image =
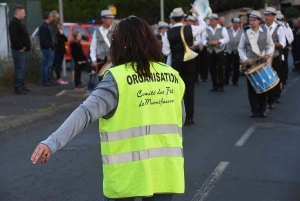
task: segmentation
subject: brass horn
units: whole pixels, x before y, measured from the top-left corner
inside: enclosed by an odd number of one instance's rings
[[[181,37],[185,50],[185,52],[183,61],[188,61],[193,59],[198,56],[198,53],[195,52],[190,49],[186,42],[184,35],[184,29],[185,25],[184,24],[181,28],[180,33]]]
[[[209,0],[195,0],[193,6],[196,8],[203,20],[207,17],[208,17],[212,14],[212,10],[209,5]],[[197,16],[194,13],[192,14],[195,16]]]

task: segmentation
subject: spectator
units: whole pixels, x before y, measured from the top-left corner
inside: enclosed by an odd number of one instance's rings
[[[63,84],[67,84],[69,83],[65,80],[61,78],[61,68],[65,53],[66,53],[65,42],[67,42],[67,37],[64,35],[63,28],[62,24],[58,23],[56,29],[57,27],[56,39],[57,37],[57,42],[55,50],[54,63],[53,61],[54,65],[56,74],[57,83],[62,85]]]
[[[90,93],[94,90],[95,86],[95,82],[97,75],[98,77],[97,71],[97,67],[96,67],[92,65],[92,61],[90,57],[89,56],[87,64],[89,76],[88,89],[87,88],[88,92],[89,93]]]
[[[42,68],[42,75],[43,85],[46,86],[52,86],[54,85],[51,67],[52,67],[53,63],[54,56],[55,40],[55,35],[52,30],[52,26],[51,24],[53,20],[53,15],[49,12],[45,12],[43,16],[44,20],[42,24],[40,25],[39,30],[40,47],[42,52],[43,57]]]
[[[219,17],[219,25],[223,27],[225,27],[225,17]]]
[[[24,82],[24,76],[27,65],[28,52],[31,48],[31,44],[28,32],[26,28],[22,23],[21,21],[25,18],[26,14],[24,8],[20,6],[16,6],[14,9],[14,16],[12,20],[10,21],[9,26],[9,32],[11,44],[11,49],[14,65],[14,89],[16,94],[28,94],[26,93],[31,91],[29,89],[25,87]]]
[[[81,72],[86,62],[86,58],[83,52],[83,51],[81,43],[82,36],[81,35],[78,31],[73,31],[72,36],[72,40],[71,45],[70,43],[72,57],[74,61],[75,67],[75,90],[83,89],[84,88],[81,84]]]

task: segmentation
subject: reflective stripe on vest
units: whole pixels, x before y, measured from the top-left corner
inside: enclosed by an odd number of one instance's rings
[[[101,142],[110,142],[120,140],[124,140],[124,139],[136,137],[149,135],[154,134],[175,134],[179,133],[179,134],[182,138],[182,129],[177,126],[179,125],[173,124],[169,124],[165,125],[154,125],[144,126],[132,128],[126,130],[111,132],[100,132],[100,136]]]
[[[111,156],[105,155],[102,156],[103,164],[107,164],[108,165],[129,162],[154,158],[161,157],[183,157],[183,152],[182,148],[176,147],[165,147],[163,148],[154,148],[146,150],[138,151],[127,153],[112,155]]]

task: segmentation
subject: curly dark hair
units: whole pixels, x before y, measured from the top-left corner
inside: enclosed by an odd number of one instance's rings
[[[130,63],[133,67],[136,73],[140,76],[147,77],[151,77],[150,68],[151,62],[162,62],[163,60],[162,51],[161,46],[157,38],[152,31],[149,25],[142,19],[135,16],[131,16],[120,21],[120,22],[115,29],[112,36],[111,43],[110,51],[111,55],[111,60],[114,66]]]

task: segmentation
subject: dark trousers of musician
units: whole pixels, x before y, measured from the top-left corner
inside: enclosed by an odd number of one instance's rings
[[[224,51],[217,53],[214,50],[212,53],[208,53],[209,68],[212,81],[214,90],[215,89],[223,89],[224,87]]]
[[[100,71],[100,70],[107,61],[108,60],[106,56],[104,59],[104,60],[97,58],[97,62],[99,63],[98,66],[98,71]],[[101,82],[103,78],[103,76],[99,76],[99,82]]]
[[[271,104],[275,103],[276,98],[280,98],[281,96],[281,81],[283,78],[283,69],[281,57],[281,53],[279,56],[273,58],[272,66],[275,71],[276,71],[278,76],[280,80],[280,82],[273,88],[267,92],[267,97],[268,97],[267,101],[270,105]]]
[[[267,103],[267,93],[265,93],[257,94],[248,78],[247,81],[247,85],[248,93],[248,97],[252,113],[253,112],[265,112]],[[247,66],[247,69],[251,68],[249,67],[251,66]]]
[[[201,52],[200,50],[199,57],[199,64],[200,62],[199,69],[200,77],[202,81],[207,81],[208,79],[208,74],[209,70],[208,65],[208,57],[207,59],[208,55],[207,49],[205,46]]]
[[[233,51],[233,52],[229,54],[229,53],[226,54],[226,58],[225,73],[225,79],[224,83],[227,84],[229,84],[231,70],[231,66],[233,66],[233,73],[232,82],[233,84],[237,84],[239,79],[239,60],[239,56],[237,51]]]
[[[194,50],[193,51],[197,53],[198,53],[198,55],[195,59],[195,82],[199,83],[199,77],[201,68],[200,67],[201,63],[200,56],[200,50],[198,49]]]
[[[288,79],[288,75],[289,71],[288,62],[289,48],[285,48],[283,49],[284,61],[282,61],[282,66],[283,68],[282,73],[283,73],[282,77],[282,81],[283,85],[285,85]]]
[[[172,60],[172,67],[179,72],[179,74],[183,80],[185,84],[186,89],[185,90],[184,99],[186,114],[186,119],[189,120],[193,120],[194,112],[194,99],[195,79],[195,74],[196,70],[195,63],[196,62],[194,58],[193,60],[187,61],[186,62],[180,61]]]

